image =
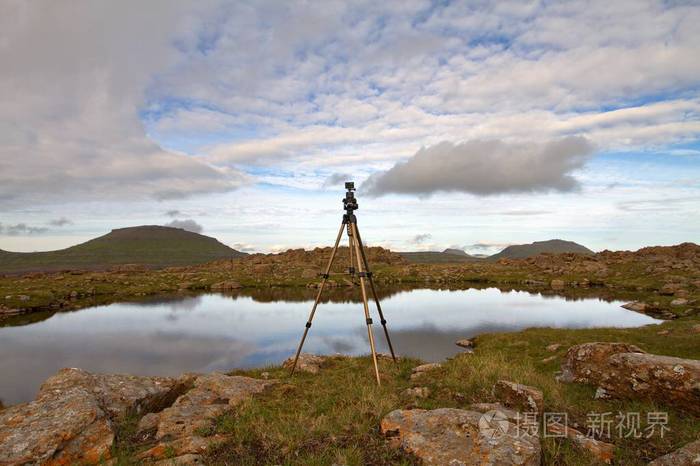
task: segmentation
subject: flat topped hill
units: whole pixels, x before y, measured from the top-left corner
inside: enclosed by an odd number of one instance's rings
[[[519,259],[531,257],[544,253],[557,254],[566,253],[595,254],[591,250],[577,243],[558,239],[553,240],[534,242],[530,244],[516,245],[509,246],[502,251],[487,258],[490,260],[497,260],[502,258],[511,259]]]
[[[198,264],[221,259],[237,258],[246,255],[221,243],[214,238],[177,228],[151,225],[116,229],[105,235],[75,246],[55,251],[26,253],[10,252],[0,250],[0,273],[12,273],[79,269],[98,270],[118,265],[135,264],[155,268]]]
[[[436,251],[414,252],[400,252],[399,254],[405,258],[410,263],[429,263],[433,264],[446,263],[461,263],[481,260],[480,259],[469,255],[464,251],[453,249],[447,249],[441,252]]]

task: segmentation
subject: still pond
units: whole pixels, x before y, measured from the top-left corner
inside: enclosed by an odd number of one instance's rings
[[[280,363],[295,351],[313,300],[313,290],[279,290],[231,296],[214,294],[113,304],[51,315],[47,319],[19,326],[0,326],[0,399],[8,405],[33,399],[41,383],[61,367],[77,367],[96,372],[128,373],[142,375],[177,375],[184,372],[225,371],[234,368],[257,367]],[[436,362],[461,350],[453,343],[458,339],[494,331],[512,331],[529,327],[634,327],[661,322],[650,317],[621,308],[622,302],[591,299],[572,300],[520,291],[503,292],[494,288],[485,289],[447,290],[421,289],[382,292],[382,304],[394,346],[398,353]],[[318,309],[303,351],[324,354],[365,354],[369,351],[362,307],[353,293],[336,291]],[[387,352],[377,314],[373,327],[379,351]]]

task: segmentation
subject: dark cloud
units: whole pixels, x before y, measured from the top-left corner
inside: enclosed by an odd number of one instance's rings
[[[4,225],[0,222],[0,234],[11,236],[30,235],[39,234],[47,232],[50,229],[43,227],[36,227],[30,226],[24,223],[21,223],[13,225]]]
[[[456,144],[446,141],[420,150],[406,162],[398,163],[387,171],[373,174],[362,186],[371,195],[383,195],[389,193],[399,193],[425,195],[440,191],[455,191],[481,195],[489,195],[505,193],[553,191],[571,191],[579,187],[578,182],[570,173],[584,165],[593,151],[593,147],[584,137],[569,137],[545,143],[509,143],[497,140],[476,140]]]
[[[182,213],[182,212],[178,210],[174,209],[172,210],[170,210],[166,211],[165,215],[171,217],[177,217],[183,214]]]
[[[184,230],[196,233],[200,233],[203,231],[203,227],[195,221],[191,219],[187,219],[185,220],[174,220],[170,222],[165,224],[164,226],[183,229]]]
[[[60,217],[62,218],[55,219],[48,221],[49,225],[54,226],[60,227],[68,225],[72,225],[73,223],[71,220],[64,217]]]
[[[432,238],[432,235],[428,233],[424,233],[426,234],[419,234],[414,236],[410,241],[415,244],[420,244]]]
[[[343,185],[344,182],[348,181],[352,181],[352,177],[350,175],[343,173],[332,173],[324,182],[321,188],[327,188],[339,186]]]

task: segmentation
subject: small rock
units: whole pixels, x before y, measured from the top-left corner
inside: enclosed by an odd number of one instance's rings
[[[700,440],[696,440],[675,451],[651,461],[648,466],[697,466],[700,462]]]
[[[474,347],[472,340],[468,339],[460,339],[455,342],[456,345],[463,348],[468,349],[473,349]]]
[[[553,343],[555,344],[551,344],[546,347],[546,350],[550,352],[554,352],[560,349],[563,345],[559,343]]]
[[[426,364],[420,365],[413,368],[412,373],[409,380],[415,380],[421,377],[429,371],[437,369],[441,367],[441,363],[430,363]]]
[[[265,380],[269,379],[270,375],[270,373],[268,372],[262,372],[260,376],[261,376],[261,378]]]
[[[493,386],[493,395],[507,407],[526,412],[543,412],[544,408],[544,401],[542,392],[537,388],[504,380],[500,380]]]
[[[416,387],[412,388],[405,389],[403,393],[405,396],[417,398],[427,398],[430,394],[429,388],[425,387]]]
[[[77,291],[73,290],[70,293],[70,298],[74,299],[78,297],[78,295],[79,295]]]
[[[313,374],[317,374],[320,370],[321,366],[325,359],[323,356],[316,355],[308,353],[300,353],[295,370],[301,372],[305,372]],[[291,357],[283,362],[283,367],[291,370],[294,363],[294,357]]]
[[[661,330],[657,332],[657,335],[661,336],[665,336],[670,334],[670,331],[668,330]]]
[[[26,295],[18,295],[18,299],[21,301],[27,301],[31,299],[30,296]]]
[[[553,361],[559,358],[555,355],[552,356],[548,357],[541,360],[542,363],[548,363]]]
[[[457,409],[442,408],[429,411],[423,410],[396,410],[389,413],[381,422],[381,432],[389,438],[390,444],[416,456],[426,465],[464,465],[481,464],[534,466],[540,464],[541,449],[539,438],[521,431],[503,415],[496,412],[481,413]]]
[[[694,333],[700,333],[700,324],[697,324],[692,327],[691,328],[691,332]]]
[[[670,303],[671,306],[684,306],[688,304],[688,299],[684,298],[679,298],[672,300]]]

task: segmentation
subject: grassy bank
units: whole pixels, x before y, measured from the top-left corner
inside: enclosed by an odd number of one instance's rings
[[[224,434],[231,437],[208,454],[206,463],[220,465],[251,464],[328,465],[336,464],[363,465],[416,464],[415,459],[388,446],[378,429],[382,417],[394,409],[451,407],[469,409],[470,404],[495,401],[490,390],[497,380],[504,379],[535,386],[544,391],[545,411],[568,413],[569,423],[585,433],[588,413],[641,412],[643,428],[645,413],[663,411],[669,414],[668,429],[663,438],[657,435],[648,439],[621,438],[603,439],[616,445],[616,464],[636,465],[642,464],[698,438],[700,427],[697,418],[658,402],[609,400],[594,400],[594,387],[556,382],[555,377],[566,349],[575,344],[592,341],[619,341],[632,343],[649,352],[700,359],[699,335],[691,327],[698,323],[693,319],[682,320],[636,329],[592,329],[582,330],[532,329],[514,333],[488,334],[478,337],[474,354],[461,354],[444,363],[442,367],[415,381],[410,380],[411,369],[420,361],[405,359],[395,366],[389,359],[380,359],[383,386],[376,387],[373,380],[371,359],[338,357],[327,359],[318,375],[298,374],[290,379],[287,371],[279,367],[233,372],[232,374],[258,377],[267,376],[281,380],[278,385],[219,419],[215,428],[202,435]],[[544,464],[577,465],[597,464],[594,459],[578,450],[566,439],[545,439],[542,444]],[[148,445],[140,445],[135,438],[123,435],[118,446],[119,464],[134,464],[130,458]],[[417,400],[403,392],[412,386],[424,386],[430,389],[429,397]],[[562,345],[556,352],[549,351],[545,348],[554,342]]]
[[[400,255],[378,248],[370,248],[368,253],[376,281],[381,286],[421,286],[440,287],[493,286],[559,294],[566,296],[599,296],[607,299],[638,300],[648,302],[647,313],[666,318],[695,315],[700,311],[700,247],[690,244],[664,248],[648,248],[635,253],[623,252],[604,252],[593,256],[566,254],[518,260],[484,261],[459,264],[407,264]],[[73,271],[0,277],[0,317],[13,309],[22,312],[67,310],[161,294],[186,293],[212,290],[257,289],[276,287],[304,287],[316,285],[330,253],[329,248],[311,251],[291,250],[281,254],[257,255],[194,266],[147,270],[136,267],[126,267],[104,272]],[[351,278],[343,273],[348,263],[347,248],[341,248],[329,285],[333,287],[352,286]],[[681,304],[671,302],[679,298],[686,300]]]

